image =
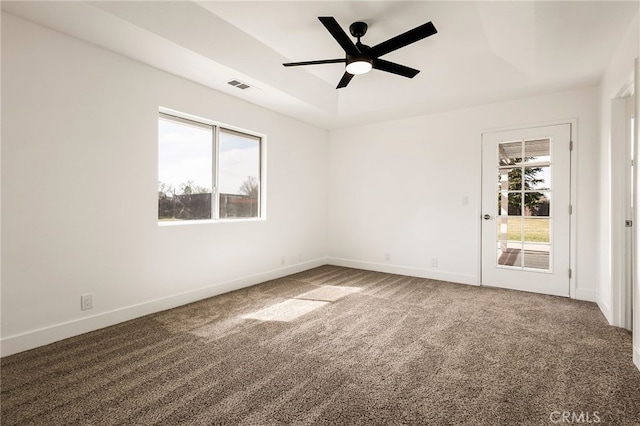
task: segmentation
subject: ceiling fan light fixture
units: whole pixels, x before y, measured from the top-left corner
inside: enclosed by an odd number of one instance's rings
[[[359,57],[348,60],[346,67],[347,72],[353,75],[357,75],[364,74],[372,70],[372,60],[367,58],[362,57]]]

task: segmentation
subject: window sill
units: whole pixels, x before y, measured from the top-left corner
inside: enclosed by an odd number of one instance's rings
[[[196,225],[216,224],[229,223],[236,223],[259,222],[266,221],[266,218],[262,217],[254,217],[252,218],[226,218],[214,220],[209,219],[201,220],[176,220],[158,221],[157,223],[159,227],[171,227],[175,226]]]

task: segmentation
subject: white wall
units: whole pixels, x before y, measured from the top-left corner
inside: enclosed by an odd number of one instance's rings
[[[596,285],[595,267],[598,256],[596,244],[597,168],[597,88],[586,88],[578,90],[364,126],[332,131],[329,155],[330,166],[329,193],[329,257],[333,263],[390,271],[472,284],[480,283],[479,269],[480,253],[481,133],[488,130],[573,119],[577,119],[577,136],[575,140],[574,165],[577,169],[577,192],[573,220],[577,220],[576,297],[594,301]],[[431,267],[431,258],[438,258],[438,267]],[[469,205],[463,205],[463,197],[469,197]],[[384,254],[390,253],[390,261],[385,261]]]
[[[2,231],[2,355],[9,354],[137,316],[324,263],[326,252],[326,218],[327,132],[157,70],[105,50],[2,13]],[[159,105],[267,135],[267,221],[161,227],[157,226],[157,114]],[[80,311],[80,294],[94,293],[94,310]],[[281,265],[281,255],[286,257],[286,265]]]

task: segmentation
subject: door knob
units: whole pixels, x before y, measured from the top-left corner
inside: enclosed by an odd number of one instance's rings
[[[490,220],[491,218],[492,217],[488,214],[486,214],[483,216],[484,220]]]

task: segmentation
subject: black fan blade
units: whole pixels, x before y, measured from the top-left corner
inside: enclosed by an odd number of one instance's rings
[[[341,63],[345,63],[347,59],[343,58],[340,58],[342,59],[329,59],[323,60],[305,61],[301,62],[283,63],[283,66],[287,67],[296,66],[312,65],[323,64]]]
[[[437,33],[436,27],[431,22],[429,22],[424,24],[372,47],[367,54],[375,58],[386,54]]]
[[[392,62],[377,58],[373,60],[372,68],[406,77],[412,78],[420,72],[419,70],[415,69],[402,65]]]
[[[345,52],[350,55],[358,55],[361,54],[353,42],[340,26],[336,20],[332,17],[317,17],[334,38],[340,45]]]
[[[343,76],[337,86],[336,89],[342,88],[346,87],[354,76],[354,75],[347,72],[345,72]]]

